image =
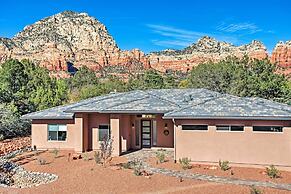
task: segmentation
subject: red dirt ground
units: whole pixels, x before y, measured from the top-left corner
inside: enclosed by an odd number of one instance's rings
[[[185,170],[188,172],[203,174],[220,176],[227,177],[239,178],[242,179],[255,180],[267,182],[283,183],[287,183],[291,184],[291,172],[289,171],[280,171],[280,178],[273,179],[267,176],[266,171],[265,169],[258,168],[236,167],[232,167],[230,163],[230,165],[231,169],[226,171],[224,171],[220,170],[219,166],[211,165],[193,164],[191,169]],[[175,170],[179,170],[183,171],[179,163],[175,163],[172,161],[165,161],[167,162],[158,165],[155,158],[150,158],[149,161],[150,164],[155,167]],[[217,169],[208,169],[211,167],[217,167]],[[233,175],[231,175],[231,171],[233,172]]]
[[[26,160],[22,160],[23,165],[27,170],[52,173],[56,174],[60,177],[58,180],[52,183],[31,188],[20,189],[4,188],[0,188],[0,193],[4,193],[22,194],[29,193],[33,194],[60,193],[64,194],[69,193],[178,193],[187,193],[216,194],[241,194],[250,193],[249,188],[244,186],[226,185],[202,181],[190,180],[185,180],[181,183],[177,178],[158,175],[153,175],[150,179],[140,176],[138,177],[132,174],[132,170],[118,170],[112,167],[102,167],[95,164],[94,160],[86,161],[81,159],[68,162],[67,156],[69,152],[61,151],[59,158],[54,158],[53,154],[49,152],[40,153],[40,156],[32,156]],[[280,194],[289,193],[285,191],[266,188],[259,188],[265,193]],[[35,159],[38,157],[44,158],[49,163],[46,165],[38,165]],[[126,161],[125,158],[120,157],[112,159],[112,165],[115,164]],[[162,164],[166,166],[170,164]]]

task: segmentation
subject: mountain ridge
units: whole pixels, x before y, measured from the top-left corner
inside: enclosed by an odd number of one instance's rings
[[[103,76],[109,74],[114,74],[125,78],[129,75],[141,72],[146,69],[153,68],[162,72],[167,72],[168,70],[186,72],[198,64],[209,61],[218,61],[229,56],[243,57],[245,54],[251,58],[263,59],[269,57],[266,48],[262,42],[255,40],[248,44],[238,46],[206,36],[202,37],[196,42],[181,50],[168,50],[153,52],[145,55],[140,49],[134,49],[130,51],[120,49],[114,39],[110,34],[105,25],[95,18],[90,16],[86,13],[81,13],[70,11],[66,11],[44,18],[28,26],[11,38],[0,38],[0,64],[10,58],[23,59],[29,59],[38,64],[50,70],[52,75],[58,77],[68,77],[68,64],[71,64],[78,68],[84,65],[95,71],[97,76]],[[286,67],[291,66],[291,49],[289,47],[289,42],[285,43],[278,42],[271,57],[272,62],[277,63]]]

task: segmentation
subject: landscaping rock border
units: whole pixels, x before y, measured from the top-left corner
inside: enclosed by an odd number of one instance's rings
[[[4,156],[0,157],[0,185],[1,187],[22,188],[28,188],[41,185],[44,184],[50,183],[58,179],[58,176],[54,174],[47,173],[37,172],[26,171],[23,167],[9,160],[17,155],[22,153],[30,149],[31,148],[25,148],[23,149],[14,151]]]
[[[166,169],[151,167],[147,162],[148,158],[156,156],[155,155],[156,151],[150,150],[140,150],[128,154],[124,156],[130,161],[137,159],[140,159],[143,164],[143,169],[151,173],[153,173],[180,178],[194,179],[197,180],[207,181],[225,184],[230,184],[248,186],[267,187],[271,188],[284,190],[291,191],[291,184],[283,183],[264,182],[262,181],[249,180],[234,178],[223,177],[211,175],[202,174],[194,173],[190,173],[181,171]],[[173,155],[170,150],[164,153],[166,153],[168,157],[172,157]]]

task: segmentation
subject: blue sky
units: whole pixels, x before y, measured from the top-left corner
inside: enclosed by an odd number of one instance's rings
[[[105,1],[99,0],[11,0],[1,2],[0,21],[0,37],[11,37],[23,29],[26,25],[34,23],[38,20],[65,10],[70,10],[80,12],[86,12],[106,25],[111,35],[113,36],[120,48],[125,49],[139,48],[146,52],[172,48],[180,49],[196,41],[202,36],[207,35],[214,37],[219,40],[230,42],[236,45],[248,43],[253,39],[260,40],[266,45],[270,52],[279,40],[291,40],[291,0],[268,0],[270,1],[242,0],[238,1],[232,0],[219,1],[211,0],[147,0],[142,1],[140,0],[109,0]]]

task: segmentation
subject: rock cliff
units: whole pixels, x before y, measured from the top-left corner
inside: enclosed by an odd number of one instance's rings
[[[291,41],[288,41],[284,42],[280,41],[275,47],[272,53],[271,59],[271,63],[272,62],[283,68],[282,71],[286,74],[291,74]]]
[[[94,18],[89,16],[85,13],[79,13],[68,11],[66,11],[43,19],[31,25],[27,26],[19,33],[11,39],[3,38],[0,39],[0,63],[10,58],[22,59],[27,58],[50,70],[53,75],[63,77],[70,76],[66,73],[68,69],[68,64],[72,64],[77,68],[83,65],[85,65],[98,72],[105,67],[110,66],[121,65],[127,69],[123,71],[137,70],[135,69],[142,68],[139,63],[135,67],[135,61],[147,62],[141,59],[145,54],[138,50],[128,51],[121,51],[118,47],[113,38],[109,33],[104,25]]]
[[[203,37],[191,45],[181,50],[166,50],[158,52],[153,52],[147,55],[137,49],[126,51],[120,49],[104,25],[94,18],[85,13],[78,13],[70,11],[67,11],[45,18],[31,25],[27,26],[20,32],[11,39],[5,38],[0,38],[0,64],[10,58],[23,59],[29,59],[43,67],[47,68],[53,76],[60,77],[66,77],[70,76],[69,70],[71,66],[77,69],[82,66],[86,66],[95,71],[97,76],[105,76],[109,74],[114,74],[126,79],[129,74],[133,74],[141,72],[146,69],[153,68],[162,72],[171,71],[176,71],[187,72],[194,66],[207,61],[218,61],[229,56],[243,57],[245,55],[254,58],[260,59],[268,57],[265,46],[260,41],[253,41],[249,44],[240,46],[235,46],[226,42],[221,42],[207,36]],[[281,42],[275,48],[271,58],[272,62],[277,63],[282,66],[290,67],[291,61],[291,41],[285,43]]]
[[[235,56],[240,58],[246,55],[252,58],[262,59],[268,57],[265,46],[261,42],[257,41],[253,41],[249,44],[240,46],[235,46],[229,43],[224,42],[220,42],[211,37],[205,36],[200,39],[195,43],[181,50],[167,50],[159,52],[154,52],[149,55],[149,59],[151,64],[153,68],[159,69],[160,71],[164,71],[168,69],[173,69],[178,70],[184,72],[190,70],[194,66],[200,63],[211,61],[218,61],[224,59],[229,56]]]

